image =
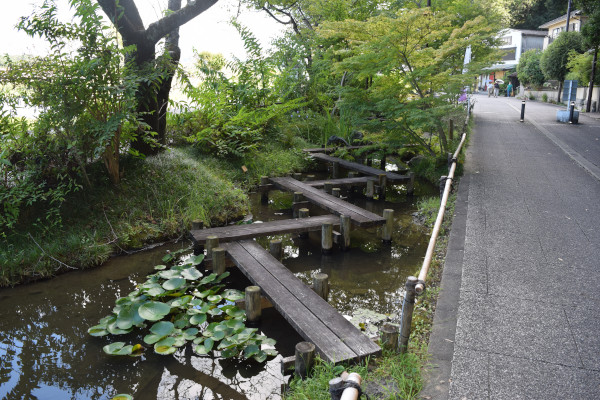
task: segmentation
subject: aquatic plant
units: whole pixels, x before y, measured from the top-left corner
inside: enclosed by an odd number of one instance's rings
[[[244,298],[243,292],[233,289],[225,289],[221,282],[228,276],[229,271],[219,275],[215,273],[205,276],[196,267],[202,263],[204,255],[190,257],[181,264],[168,267],[164,265],[155,266],[156,273],[149,275],[145,282],[137,285],[136,289],[127,296],[118,299],[112,313],[100,320],[99,324],[88,329],[89,334],[97,337],[111,335],[115,336],[127,334],[134,331],[147,329],[148,333],[143,339],[144,344],[153,346],[155,352],[162,355],[173,354],[176,350],[193,341],[193,350],[200,355],[208,354],[212,351],[219,351],[221,357],[228,358],[242,356],[247,359],[251,358],[259,362],[264,362],[268,357],[277,355],[277,351],[271,347],[277,342],[265,336],[257,334],[257,329],[246,327],[244,322],[246,318],[245,312],[233,303]],[[119,340],[103,347],[104,352],[109,355],[141,356],[145,349],[144,345],[139,343],[132,345]],[[161,260],[167,264],[176,262],[175,252],[167,255]],[[262,349],[262,344],[272,348]]]

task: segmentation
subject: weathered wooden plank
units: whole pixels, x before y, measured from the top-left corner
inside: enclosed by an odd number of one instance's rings
[[[311,153],[324,153],[326,154],[334,152],[341,149],[346,150],[354,150],[363,149],[367,147],[368,147],[374,151],[379,151],[379,149],[375,148],[371,145],[368,146],[364,145],[362,146],[347,146],[339,147],[317,148],[309,148],[303,149],[304,152]]]
[[[344,167],[344,168],[360,172],[367,175],[376,176],[385,173],[389,183],[398,183],[409,182],[410,178],[406,175],[401,175],[393,172],[387,171],[383,171],[380,169],[349,161],[344,160],[339,158],[330,156],[322,153],[311,153],[311,157],[327,162],[338,162],[340,166]]]
[[[272,221],[262,223],[237,225],[189,231],[192,239],[196,244],[204,244],[208,236],[217,236],[220,242],[254,238],[258,236],[262,236],[292,233],[296,233],[320,230],[323,223],[330,222],[339,226],[339,217],[332,215],[325,215],[299,219],[292,219]]]
[[[282,265],[263,249],[262,250],[264,257],[263,262],[268,265],[263,265],[238,242],[232,242],[222,244],[241,271],[255,284],[261,287],[264,294],[285,319],[294,327],[303,338],[314,343],[319,354],[325,359],[331,362],[356,359],[358,355],[346,345],[301,302],[269,272],[273,265]],[[291,271],[286,272],[291,275]]]
[[[307,200],[337,215],[345,214],[351,218],[353,222],[360,226],[374,226],[383,224],[385,220],[382,217],[326,193],[301,182],[288,177],[281,177],[279,178],[270,178],[275,185],[284,190],[295,191],[301,191]]]
[[[326,180],[316,180],[314,181],[302,182],[312,187],[319,188],[323,188],[325,185],[325,183],[332,183],[333,187],[354,186],[366,186],[368,177],[357,177],[353,178],[332,179]]]
[[[360,358],[379,353],[381,349],[340,314],[333,307],[297,278],[283,265],[279,263],[275,264],[269,262],[270,255],[257,243],[253,241],[247,240],[238,243],[263,265],[269,263],[269,272],[299,300],[303,304],[344,343],[354,351],[357,355]]]

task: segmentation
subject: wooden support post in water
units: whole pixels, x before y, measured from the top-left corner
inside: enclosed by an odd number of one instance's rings
[[[261,202],[264,204],[268,203],[268,190],[266,189],[262,189],[261,194]],[[269,184],[269,178],[266,176],[261,176],[260,180],[260,184],[262,185],[266,185]]]
[[[199,230],[203,228],[203,221],[199,220],[195,220],[193,221],[192,222],[192,230]]]
[[[302,202],[304,198],[303,193],[301,192],[294,192],[293,196],[293,218],[297,218],[298,217],[298,213],[297,209],[294,205],[296,205],[296,203]]]
[[[322,249],[322,254],[330,254],[332,250],[333,244],[333,225],[330,223],[323,223],[322,226],[322,233],[321,237]]]
[[[212,261],[213,273],[220,275],[226,271],[226,250],[220,247],[216,247],[212,249]]]
[[[380,174],[378,175],[379,183],[379,191],[378,195],[380,200],[385,200],[386,193],[387,179],[387,175],[385,174]]]
[[[351,220],[350,216],[344,215],[340,215],[340,229],[342,236],[341,247],[344,252],[350,249],[350,238],[351,224]]]
[[[358,173],[354,171],[352,171],[348,173],[348,178],[353,178],[358,177]],[[349,189],[350,194],[354,194],[356,189],[355,185],[351,185]]]
[[[392,351],[397,351],[398,347],[398,335],[399,335],[397,326],[389,323],[385,323],[380,330],[380,338],[382,347]]]
[[[283,252],[282,241],[281,239],[274,239],[269,241],[269,253],[279,261],[281,261],[283,256]]]
[[[367,198],[371,199],[374,197],[375,185],[375,180],[371,178],[370,177],[367,181],[367,183],[365,195]]]
[[[212,256],[212,252],[213,248],[215,248],[219,246],[219,240],[217,236],[209,236],[206,238],[205,247],[207,253],[206,255],[209,260]]]
[[[383,213],[383,217],[386,221],[382,229],[382,238],[383,242],[387,244],[391,243],[393,229],[394,221],[393,215],[394,213],[393,209],[384,209]]]
[[[315,175],[307,175],[306,177],[306,181],[314,181],[315,179]]]
[[[370,167],[372,166],[372,156],[368,156],[366,160],[366,165]]]
[[[332,192],[333,187],[333,183],[331,182],[325,182],[324,185],[324,189],[326,193],[331,194]]]
[[[260,287],[256,286],[248,286],[245,290],[245,300],[247,323],[251,325],[255,325],[260,321],[262,312],[261,301],[261,291]]]
[[[340,198],[341,196],[341,188],[332,188],[332,190],[331,194],[335,197]]]
[[[339,176],[339,162],[335,161],[333,161],[331,166],[332,168],[331,173],[332,179],[337,179]]]
[[[302,219],[303,218],[308,218],[309,216],[309,209],[305,208],[302,208],[298,210],[298,218]],[[308,237],[308,233],[306,232],[304,232],[299,234],[299,237],[304,238]]]
[[[302,174],[300,173],[293,173],[293,179],[295,179],[299,181],[301,181],[302,177]]]
[[[415,173],[411,171],[411,172],[408,173],[408,175],[410,179],[409,183],[407,185],[407,194],[411,196],[414,194],[414,187]]]
[[[326,301],[328,300],[329,286],[328,279],[328,275],[323,273],[319,273],[314,276],[313,281],[313,290],[322,298]]]
[[[306,379],[312,368],[314,363],[315,351],[315,344],[308,342],[298,342],[295,347],[295,373],[302,379]]]
[[[399,349],[401,353],[405,353],[407,351],[409,339],[411,331],[412,317],[414,308],[416,293],[415,287],[418,281],[417,277],[409,276],[405,285],[406,292],[403,303],[401,320],[399,344]]]

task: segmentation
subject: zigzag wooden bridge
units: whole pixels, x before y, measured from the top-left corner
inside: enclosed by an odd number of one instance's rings
[[[189,231],[196,247],[205,246],[215,272],[224,272],[226,255],[258,289],[247,288],[246,293],[247,316],[250,321],[257,312],[248,308],[258,304],[259,316],[261,300],[252,300],[248,298],[250,290],[264,296],[290,324],[306,341],[314,344],[316,353],[329,362],[354,362],[380,353],[381,349],[326,302],[327,290],[319,294],[301,281],[281,263],[281,241],[271,241],[271,245],[279,243],[267,251],[251,239],[260,236],[288,234],[302,234],[320,230],[323,253],[331,252],[335,237],[342,250],[349,250],[351,226],[366,227],[382,226],[382,240],[390,242],[393,223],[393,210],[384,210],[384,216],[380,216],[349,203],[338,196],[327,193],[319,188],[332,192],[332,188],[362,186],[373,187],[376,183],[381,191],[387,182],[412,183],[412,177],[391,173],[326,156],[328,161],[334,159],[346,168],[363,173],[374,174],[375,169],[378,180],[371,177],[355,177],[317,181],[301,181],[301,174],[294,174],[295,179],[290,177],[262,178],[260,189],[265,200],[270,190],[275,189],[294,192],[294,211],[300,218]],[[308,217],[309,210],[305,206],[309,203],[326,210],[332,214]],[[334,226],[339,228],[339,232],[332,231]],[[318,157],[326,155],[315,153]]]

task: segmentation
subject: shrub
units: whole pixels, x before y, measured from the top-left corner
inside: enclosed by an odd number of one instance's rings
[[[542,96],[542,101],[544,102],[548,102],[548,96],[545,92]]]

